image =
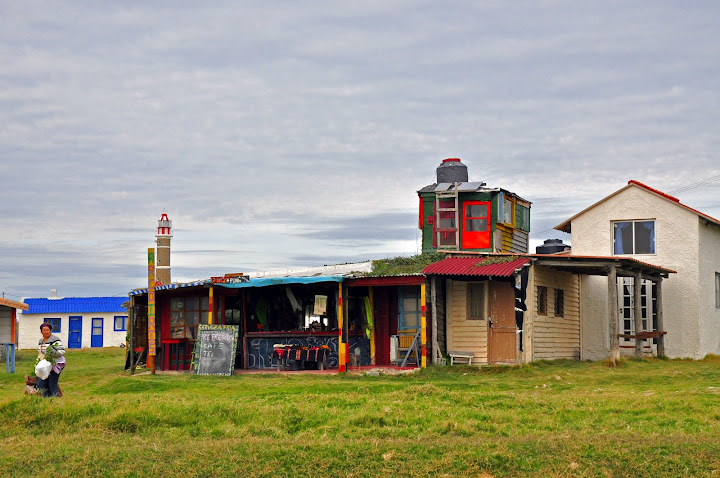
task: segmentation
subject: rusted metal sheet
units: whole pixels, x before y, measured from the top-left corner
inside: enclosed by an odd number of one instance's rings
[[[518,269],[530,262],[530,258],[524,257],[511,260],[507,262],[498,262],[495,256],[487,257],[449,257],[428,266],[423,270],[423,274],[428,274],[455,276],[479,276],[502,277],[510,277]]]

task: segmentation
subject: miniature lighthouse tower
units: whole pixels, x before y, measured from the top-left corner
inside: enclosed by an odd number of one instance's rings
[[[157,250],[156,280],[162,284],[167,285],[171,283],[170,252],[170,244],[172,236],[171,232],[172,222],[168,217],[166,213],[163,213],[158,223],[156,238]]]

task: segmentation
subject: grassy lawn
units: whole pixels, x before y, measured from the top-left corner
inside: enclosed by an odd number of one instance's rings
[[[228,377],[146,374],[131,376],[122,370],[124,349],[68,351],[68,366],[60,378],[65,397],[56,400],[23,396],[24,374],[31,369],[35,352],[20,352],[16,374],[0,373],[0,476],[392,476],[720,476],[720,358],[712,357],[700,362],[673,360],[628,361],[614,369],[599,363],[555,362],[519,367],[479,368],[462,366],[430,368],[411,375],[373,377],[348,375],[245,375]]]

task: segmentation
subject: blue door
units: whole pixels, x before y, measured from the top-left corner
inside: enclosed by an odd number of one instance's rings
[[[68,348],[81,348],[82,334],[82,316],[69,316],[68,343]]]
[[[103,347],[103,318],[93,318],[92,321],[91,344],[91,347]]]

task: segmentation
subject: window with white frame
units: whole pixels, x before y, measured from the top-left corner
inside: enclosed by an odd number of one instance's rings
[[[655,254],[655,220],[640,220],[638,221],[617,221],[613,223],[613,251],[615,255],[636,254]]]
[[[629,335],[635,335],[634,304],[635,306],[634,287],[634,278],[630,277],[622,277],[618,279],[618,289],[619,315],[621,323],[622,334]],[[643,331],[652,331],[657,330],[656,284],[650,281],[642,280],[640,292],[641,300],[641,322]],[[620,344],[634,344],[634,339],[622,338]],[[650,339],[644,339],[645,344]]]

